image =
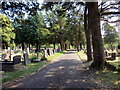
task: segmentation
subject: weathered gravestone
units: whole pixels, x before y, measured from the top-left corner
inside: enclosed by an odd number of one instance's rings
[[[60,46],[58,49],[57,47],[57,52],[60,52],[61,50]]]
[[[21,55],[18,55],[13,57],[13,62],[14,64],[18,64],[21,63]]]
[[[112,53],[111,56],[111,57],[114,61],[116,58],[116,53]]]
[[[47,57],[48,55],[47,50],[44,50],[44,56]]]
[[[24,55],[24,64],[27,65],[31,63],[30,59],[29,61],[29,57],[28,53],[24,53],[23,57]]]
[[[22,56],[18,55],[13,57],[13,61],[9,61],[7,60],[0,62],[1,64],[2,62],[2,70],[5,71],[11,71],[17,68],[19,68],[21,61],[21,57]]]

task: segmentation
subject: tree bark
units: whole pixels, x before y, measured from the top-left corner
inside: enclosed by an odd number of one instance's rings
[[[36,44],[36,52],[38,52],[39,48],[39,44],[37,42]]]
[[[22,49],[24,52],[25,47],[23,42],[22,45]]]
[[[88,19],[90,23],[89,22],[90,26],[92,35],[92,40],[93,50],[93,54],[94,60],[90,68],[93,69],[95,69],[100,70],[104,68],[105,62],[104,52],[103,45],[102,37],[100,27],[100,15],[98,7],[98,2],[87,2],[88,12]]]
[[[84,18],[84,27],[86,39],[87,47],[87,61],[92,61],[92,57],[91,44],[91,35],[90,24],[88,27],[88,23],[87,12],[87,6],[85,7]],[[88,28],[89,26],[89,30]]]
[[[56,49],[55,44],[56,43],[53,43],[54,49]]]

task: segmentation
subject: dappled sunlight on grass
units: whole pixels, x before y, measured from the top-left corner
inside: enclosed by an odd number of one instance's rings
[[[82,50],[78,52],[79,55],[82,60],[87,61],[87,56],[84,52],[83,50]]]
[[[48,62],[49,61],[53,60],[53,59],[58,57],[59,56],[63,55],[66,51],[61,51],[63,52],[59,52],[47,57]]]
[[[115,69],[120,69],[120,65],[119,67],[120,63],[120,60],[116,59],[118,60],[108,61],[106,61],[117,68]]]
[[[119,81],[120,77],[120,73],[116,71],[111,71],[105,70],[101,72],[96,72],[96,74],[100,80],[104,81],[105,83],[109,84],[114,87],[120,87],[120,79]]]

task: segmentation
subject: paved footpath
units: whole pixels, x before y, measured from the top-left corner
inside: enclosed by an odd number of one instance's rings
[[[65,54],[60,57],[55,59],[54,61],[47,65],[45,67],[41,69],[36,73],[26,78],[19,81],[16,81],[16,82],[12,84],[13,85],[8,87],[11,88],[105,88],[105,86],[103,86],[103,85],[92,78],[91,75],[87,69],[86,70],[82,63],[82,62],[79,57],[75,52],[76,51],[69,51],[65,53]],[[8,88],[7,84],[6,86],[2,87],[4,88]]]

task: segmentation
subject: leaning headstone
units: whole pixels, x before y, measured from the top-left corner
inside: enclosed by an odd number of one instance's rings
[[[24,53],[23,57],[24,55],[24,64],[27,65],[31,63],[31,61],[29,59],[28,53]]]

